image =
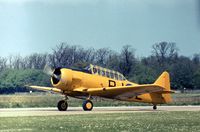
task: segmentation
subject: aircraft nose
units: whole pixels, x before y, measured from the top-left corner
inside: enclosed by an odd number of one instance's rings
[[[53,85],[54,83],[55,85],[58,84],[61,79],[61,68],[56,68],[53,73],[52,76]]]
[[[72,79],[72,71],[71,69],[61,68],[56,68],[53,73],[51,78],[51,82],[53,86],[59,89],[63,90],[67,90],[71,89]]]

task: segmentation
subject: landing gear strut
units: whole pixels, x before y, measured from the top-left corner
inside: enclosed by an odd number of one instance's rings
[[[93,109],[93,105],[92,101],[88,100],[87,100],[83,101],[83,102],[82,106],[84,111],[91,111]]]
[[[157,105],[153,105],[153,109],[156,110],[157,109]]]

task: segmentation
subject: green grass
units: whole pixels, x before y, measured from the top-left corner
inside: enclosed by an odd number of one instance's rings
[[[19,108],[28,107],[56,107],[58,101],[65,97],[59,94],[43,93],[33,93],[31,94],[24,94],[4,95],[0,95],[0,108],[16,108],[21,107]],[[170,104],[166,104],[169,105],[200,105],[200,94],[172,94],[172,95],[174,102]],[[101,98],[96,98],[92,100],[94,104],[94,106],[139,106],[150,105],[145,103],[129,102],[121,101],[105,99]],[[70,98],[68,101],[69,106],[73,107],[74,106],[81,106],[82,104],[82,100],[78,99]]]
[[[32,131],[39,132],[37,131],[56,132],[63,131],[67,132],[71,132],[76,131],[74,132],[83,131],[96,132],[100,131],[111,132],[143,132],[147,131],[154,132],[199,132],[200,130],[200,111],[196,112],[158,112],[136,113],[127,113],[121,114],[123,113],[113,114],[95,114],[73,115],[61,116],[27,117],[5,117],[7,118],[1,117],[0,120],[0,131],[3,132]]]

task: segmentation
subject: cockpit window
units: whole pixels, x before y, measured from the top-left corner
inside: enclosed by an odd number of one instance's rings
[[[105,72],[106,71],[102,70],[102,76],[105,76]]]
[[[119,74],[115,73],[115,79],[118,80],[118,75]]]
[[[119,80],[122,80],[122,75],[119,75]]]
[[[84,72],[92,74],[98,74],[98,75],[114,79],[119,80],[126,80],[126,78],[120,73],[116,71],[114,71],[104,68],[90,64],[90,65],[85,68],[84,69],[83,73]]]
[[[96,74],[97,72],[97,70],[94,66],[93,71],[93,73]]]
[[[92,74],[92,70],[90,66],[88,66],[84,68],[84,70],[91,74]]]
[[[123,76],[122,80],[126,80],[127,79]]]
[[[101,75],[101,70],[99,69],[97,69],[98,75]]]
[[[110,74],[107,70],[106,73],[106,77],[110,77]]]
[[[113,80],[114,79],[114,75],[113,72],[110,72],[110,76]]]

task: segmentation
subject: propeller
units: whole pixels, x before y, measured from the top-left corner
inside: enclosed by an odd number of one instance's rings
[[[62,72],[61,74],[61,68],[58,68],[54,69],[50,67],[50,66],[46,64],[43,70],[44,73],[52,77],[54,85],[55,84],[57,84],[59,82],[66,83],[65,80],[64,81],[61,77]]]
[[[50,66],[46,64],[43,70],[44,73],[48,75],[53,76],[54,72],[53,74],[54,71]]]
[[[55,69],[53,69],[48,65],[46,64],[43,70],[44,73],[58,80],[58,82],[61,78],[61,77],[60,73],[58,76],[55,72],[54,73]]]

